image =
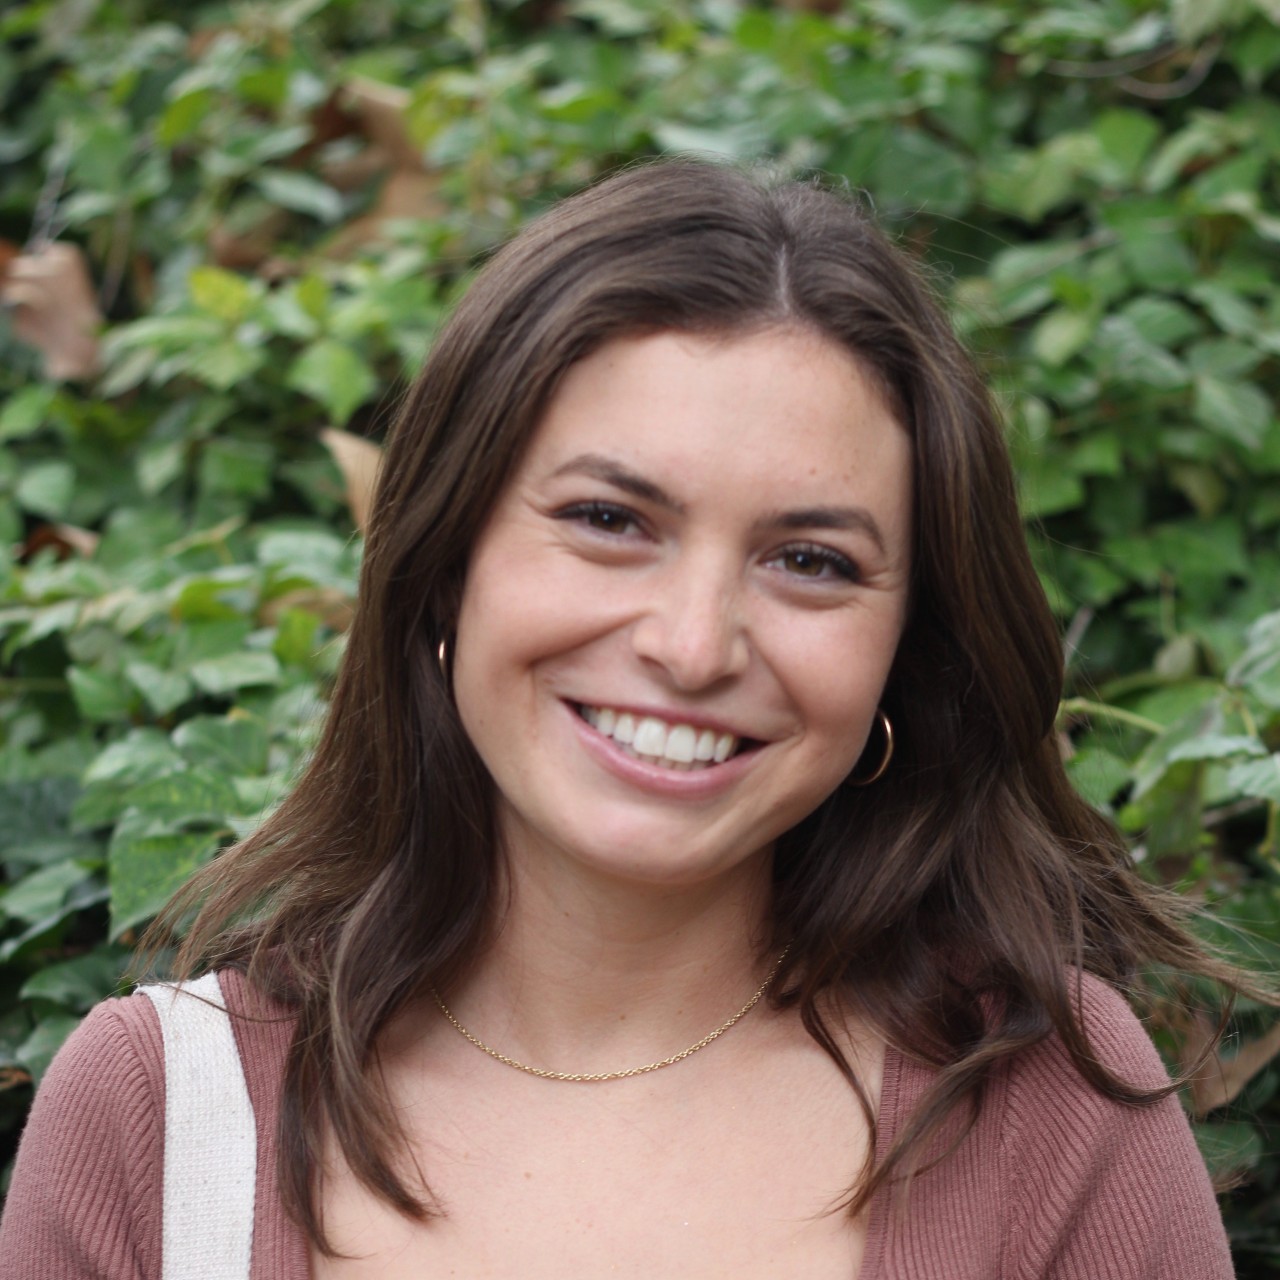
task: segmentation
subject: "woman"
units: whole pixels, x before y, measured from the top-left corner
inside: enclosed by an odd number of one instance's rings
[[[587,1276],[1192,1278],[1230,1276],[1230,1260],[1204,1168],[1151,1045],[1119,994],[1145,962],[1233,980],[1183,932],[1168,901],[1135,876],[1116,833],[1070,791],[1052,733],[1061,680],[1060,644],[1021,536],[1009,463],[989,398],[926,288],[851,202],[807,184],[771,187],[729,168],[676,161],[625,172],[552,210],[492,259],[441,334],[390,441],[364,564],[359,609],[321,746],[294,793],[259,833],[203,871],[161,923],[203,903],[180,956],[183,975],[218,970],[251,1103],[252,1275],[266,1277]],[[164,1097],[216,1088],[225,1073],[174,1059],[166,1009],[196,1001],[153,994],[103,1005],[70,1041],[42,1086],[19,1160],[0,1257],[19,1276],[178,1275],[170,1250],[208,1227],[190,1207],[231,1175],[201,1168],[186,1209],[174,1202],[185,1130]]]

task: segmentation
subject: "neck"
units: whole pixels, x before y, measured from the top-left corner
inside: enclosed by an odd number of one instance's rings
[[[707,1035],[743,1006],[763,981],[776,956],[760,953],[767,936],[770,862],[767,853],[734,868],[729,875],[698,885],[658,886],[621,882],[546,859],[525,858],[516,853],[508,859],[508,907],[492,944],[466,981],[448,995],[450,1008],[462,1023],[499,1051],[534,1066],[569,1072],[609,1072],[668,1057]]]

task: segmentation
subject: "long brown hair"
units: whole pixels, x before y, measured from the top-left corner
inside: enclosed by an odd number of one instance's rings
[[[793,1006],[871,1109],[818,1012],[817,996],[835,987],[897,1047],[940,1068],[934,1085],[888,1157],[862,1178],[847,1202],[855,1212],[887,1180],[910,1171],[957,1106],[975,1112],[993,1065],[1056,1031],[1083,1076],[1105,1095],[1141,1104],[1156,1097],[1115,1078],[1091,1054],[1069,978],[1073,967],[1124,987],[1145,963],[1232,980],[1185,932],[1170,898],[1139,879],[1115,830],[1076,796],[1065,777],[1052,731],[1063,679],[1060,640],[1025,545],[1003,433],[985,387],[926,284],[853,199],[811,183],[773,183],[728,167],[678,160],[628,170],[553,208],[492,258],[456,308],[402,407],[386,453],[363,565],[357,612],[321,742],[298,786],[260,830],[202,871],[159,921],[161,931],[201,904],[179,954],[179,973],[232,964],[296,1008],[297,1029],[284,1078],[279,1157],[285,1206],[320,1248],[327,1248],[318,1214],[319,1153],[327,1124],[362,1182],[413,1217],[432,1212],[429,1190],[405,1183],[402,1136],[373,1068],[377,1037],[407,1000],[456,979],[481,951],[498,910],[492,784],[461,726],[435,653],[457,613],[470,549],[567,366],[612,337],[662,329],[729,334],[779,323],[806,326],[847,348],[876,379],[913,440],[915,521],[911,612],[883,699],[899,744],[889,772],[871,788],[841,788],[776,845],[773,940],[791,943],[772,998]]]

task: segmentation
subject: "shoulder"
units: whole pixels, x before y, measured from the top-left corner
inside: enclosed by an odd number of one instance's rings
[[[273,1140],[285,1067],[296,1024],[295,1010],[256,989],[239,970],[221,970],[218,975],[221,991],[230,1019],[249,1095],[257,1121],[261,1142],[266,1143]]]
[[[106,1000],[90,1012],[59,1050],[38,1088],[23,1146],[31,1140],[36,1121],[43,1121],[57,1132],[73,1129],[68,1116],[73,1111],[104,1135],[117,1126],[132,1134],[148,1132],[153,1120],[162,1120],[164,1096],[164,1048],[159,1022],[151,1002],[141,995]]]
[[[148,998],[138,995],[104,1002],[88,1015],[59,1051],[40,1085],[21,1142],[0,1233],[0,1271],[16,1280],[49,1280],[92,1273],[107,1276],[159,1273],[165,1084],[163,1044],[158,1020]]]
[[[1151,1039],[1123,994],[1095,975],[1072,971],[1068,977],[1068,989],[1077,1020],[1095,1060],[1123,1082],[1139,1090],[1151,1091],[1166,1087],[1170,1082],[1163,1063]],[[1012,1059],[1007,1069],[1010,1086],[1008,1105],[1030,1105],[1060,1097],[1082,1104],[1093,1097],[1106,1101],[1082,1078],[1061,1039],[1056,1034]]]
[[[13,1280],[81,1280],[88,1273],[105,1279],[160,1275],[164,1180],[166,1077],[166,1013],[176,1008],[209,1010],[209,982],[197,986],[198,995],[181,987],[157,988],[101,1003],[84,1020],[60,1050],[41,1083],[23,1135],[0,1230],[0,1273]],[[225,1007],[234,1036],[234,1056],[202,1053],[199,1029],[184,1058],[188,1081],[200,1095],[214,1097],[212,1074],[238,1059],[249,1097],[258,1150],[271,1150],[279,1108],[280,1086],[295,1020],[288,1009],[258,993],[238,971],[219,971],[213,999]],[[264,1256],[289,1256],[290,1237],[273,1215],[263,1221]],[[260,1203],[274,1205],[274,1160],[257,1161]],[[220,1032],[229,1025],[226,1016],[215,1008],[213,1022]],[[294,1261],[277,1274],[305,1274]]]
[[[213,1087],[238,1089],[242,1077],[261,1143],[271,1143],[278,1114],[280,1089],[296,1019],[292,1010],[256,989],[240,970],[225,969],[188,983],[159,985],[143,989],[132,999],[154,1004],[165,1041],[170,1073],[176,1071],[198,1091]]]
[[[1011,1060],[996,1081],[991,1112],[982,1120],[1000,1125],[1001,1179],[1014,1215],[1012,1235],[1019,1263],[1009,1271],[1017,1276],[1114,1277],[1118,1280],[1211,1280],[1232,1275],[1229,1251],[1208,1177],[1177,1096],[1170,1094],[1152,1103],[1134,1105],[1103,1095],[1081,1076],[1061,1039],[1055,1035]],[[1168,1086],[1168,1076],[1152,1041],[1122,995],[1097,977],[1073,973],[1070,978],[1079,1021],[1093,1057],[1123,1083],[1148,1092]]]

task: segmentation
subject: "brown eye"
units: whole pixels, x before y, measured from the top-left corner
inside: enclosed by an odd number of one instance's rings
[[[809,551],[797,550],[784,553],[783,562],[789,571],[799,576],[816,577],[822,575],[828,567],[826,563]]]
[[[839,581],[858,582],[861,577],[858,567],[846,557],[830,548],[814,544],[792,546],[779,551],[773,559],[789,576],[816,581]]]
[[[575,504],[557,513],[557,519],[578,523],[593,530],[613,535],[622,535],[631,532],[638,524],[637,517],[626,508],[612,503],[594,501]]]
[[[602,507],[589,511],[586,515],[587,523],[593,527],[606,532],[622,532],[631,522],[629,516],[616,508],[606,507]]]

